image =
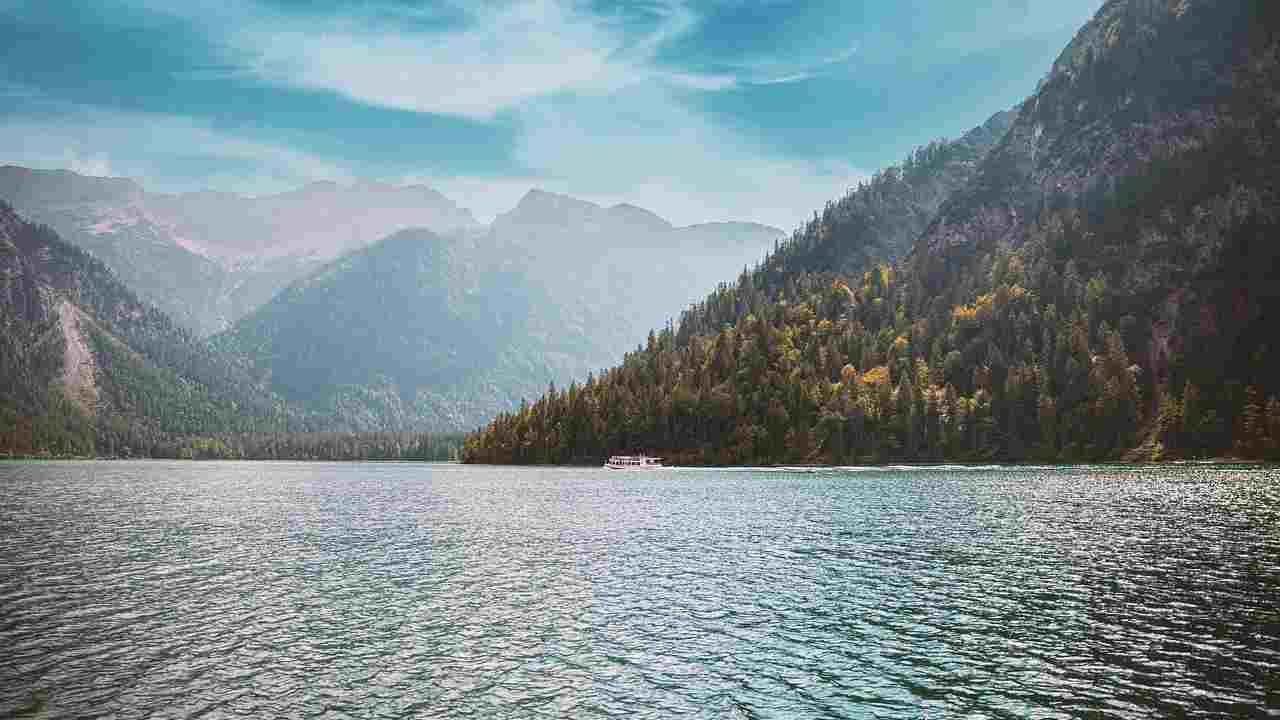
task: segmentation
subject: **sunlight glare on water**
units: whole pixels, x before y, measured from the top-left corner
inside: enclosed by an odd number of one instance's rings
[[[0,464],[0,715],[117,716],[604,717],[812,718],[1277,716],[1280,702],[1280,472],[1237,467],[961,468],[610,471],[383,464],[113,462]]]

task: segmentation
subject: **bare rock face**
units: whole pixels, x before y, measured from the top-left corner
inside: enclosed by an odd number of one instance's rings
[[[64,349],[61,381],[66,394],[86,415],[91,416],[95,413],[98,399],[98,390],[96,382],[96,362],[85,334],[82,330],[82,323],[89,322],[78,308],[63,297],[57,304],[57,309]]]
[[[1016,246],[1025,241],[1029,227],[1047,205],[1071,204],[1158,159],[1200,148],[1222,134],[1236,131],[1238,122],[1225,103],[1245,81],[1260,46],[1253,39],[1258,21],[1254,1],[1209,2],[1205,0],[1116,0],[1105,5],[1061,54],[1032,97],[1025,102],[1007,135],[985,160],[976,181],[950,199],[915,247],[915,267],[927,293],[937,292],[965,258],[1001,246]]]
[[[1280,258],[1273,231],[1280,218],[1280,4],[1256,0],[1113,0],[1105,4],[1059,56],[1002,141],[988,154],[972,183],[951,196],[916,243],[907,266],[914,283],[912,302],[916,310],[965,302],[962,279],[1000,252],[1014,252],[1047,266],[1070,261],[1071,272],[1106,279],[1130,326],[1131,354],[1158,387],[1172,386],[1179,393],[1191,367],[1214,368],[1225,377],[1244,377],[1251,357],[1264,355],[1275,330],[1266,319],[1280,309],[1280,292],[1271,276]],[[1204,372],[1195,382],[1212,382]]]
[[[472,214],[431,188],[368,182],[347,186],[329,182],[313,183],[294,191],[258,197],[208,191],[172,195],[147,192],[133,180],[84,176],[68,171],[49,171],[9,166],[0,167],[0,196],[26,218],[52,226],[65,239],[94,253],[134,290],[201,337],[221,330],[263,303],[288,284],[342,254],[359,249],[399,230],[421,227],[444,233],[469,232],[479,227]]]
[[[26,222],[8,205],[0,201],[0,407],[10,419],[68,418],[68,427],[51,420],[44,441],[56,446],[68,442],[58,452],[88,453],[93,451],[92,436],[114,420],[137,442],[152,443],[166,432],[190,432],[204,424],[259,420],[271,410],[272,396],[240,371],[236,359],[217,354],[124,286],[112,271],[90,253],[62,240],[52,229]],[[77,424],[79,429],[69,433],[66,428]]]
[[[534,190],[486,233],[447,237],[423,230],[404,230],[337,259],[291,285],[212,340],[217,346],[252,357],[265,379],[288,400],[329,419],[333,427],[368,430],[409,427],[453,431],[470,428],[544,391],[550,382],[565,386],[614,361],[721,278],[726,269],[757,260],[782,234],[774,228],[746,223],[719,223],[677,228],[648,210],[626,205],[604,207],[572,197]]]

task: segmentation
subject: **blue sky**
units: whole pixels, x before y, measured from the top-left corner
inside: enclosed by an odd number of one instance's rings
[[[764,221],[789,230],[849,186],[935,137],[953,137],[1027,96],[1078,27],[1098,9],[1101,0],[935,0],[570,2],[557,0],[471,3],[395,0],[0,0],[0,162],[134,177],[150,189],[173,191],[208,187],[252,194],[288,189],[312,180],[369,178],[430,184],[486,219],[511,206],[532,186],[603,202],[632,201],[681,223],[733,219]]]

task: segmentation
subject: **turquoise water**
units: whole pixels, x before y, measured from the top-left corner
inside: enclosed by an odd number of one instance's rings
[[[1280,708],[1280,472],[1229,467],[901,469],[827,471],[518,469],[443,465],[112,462],[0,464],[0,716],[20,712],[45,717],[696,717],[723,718],[1116,717],[1228,716],[1277,717]]]

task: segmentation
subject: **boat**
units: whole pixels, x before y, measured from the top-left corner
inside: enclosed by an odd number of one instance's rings
[[[604,468],[619,470],[638,470],[659,469],[664,467],[661,458],[642,455],[635,456],[617,455],[610,457]]]

